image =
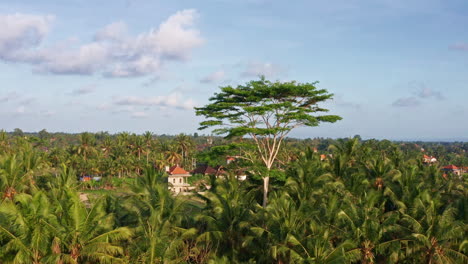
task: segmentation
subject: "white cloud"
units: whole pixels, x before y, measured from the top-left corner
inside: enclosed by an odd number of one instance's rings
[[[0,59],[7,61],[14,61],[21,60],[22,55],[21,54],[24,49],[33,48],[40,44],[49,31],[50,29],[51,23],[54,19],[53,16],[47,15],[32,15],[16,13],[17,14],[0,15]]]
[[[112,65],[110,49],[105,43],[97,42],[94,42],[80,46],[75,50],[61,49],[58,52],[56,48],[44,49],[30,55],[30,58],[34,58],[35,71],[40,73],[69,74],[90,75],[111,64]]]
[[[208,75],[200,80],[201,83],[214,83],[223,81],[225,79],[225,75],[226,75],[224,71],[223,70],[219,70],[219,71],[214,72]]]
[[[20,106],[15,109],[15,113],[20,114],[26,113],[25,112],[26,109],[25,106]]]
[[[101,110],[107,110],[111,108],[111,104],[107,103],[103,103],[99,105],[96,107],[96,109]]]
[[[0,96],[0,102],[6,102],[20,98],[20,96],[15,92],[11,92],[3,96]]]
[[[45,110],[47,111],[42,111],[41,114],[42,116],[49,117],[53,116],[57,113],[55,111],[49,110]]]
[[[166,96],[144,97],[130,96],[115,98],[114,103],[115,105],[136,106],[151,106],[170,107],[179,109],[190,110],[197,104],[191,99],[183,99],[180,93],[172,93]]]
[[[127,37],[128,37],[128,31],[127,26],[124,22],[120,21],[119,22],[115,22],[110,24],[106,26],[102,29],[97,32],[94,37],[95,41],[120,41]]]
[[[49,47],[41,47],[42,41],[49,30],[52,17],[48,16],[18,15],[12,15],[0,16],[0,56],[0,60],[28,63],[34,66],[34,71],[40,73],[92,75],[99,72],[108,77],[133,77],[156,74],[163,68],[164,64],[173,61],[184,61],[190,58],[193,49],[205,43],[199,32],[194,26],[198,14],[195,9],[180,11],[171,16],[157,28],[133,37],[128,34],[126,25],[122,22],[112,23],[95,33],[93,41],[75,47],[69,43],[57,43]]]
[[[198,30],[192,28],[194,21],[197,16],[197,12],[192,9],[180,11],[173,15],[166,21],[161,24],[158,31],[153,31],[146,37],[151,47],[166,57],[176,59],[187,59],[189,56],[192,48],[201,45],[203,41]]]
[[[335,95],[333,99],[333,102],[338,106],[349,108],[359,109],[361,108],[361,104],[345,100],[343,96],[341,95]]]
[[[413,96],[406,97],[402,97],[393,102],[392,106],[401,107],[412,107],[417,106],[425,102],[429,99],[433,98],[439,100],[444,100],[445,96],[439,91],[429,88],[423,83],[413,81],[408,84],[411,88]]]
[[[441,100],[445,99],[445,97],[441,92],[433,90],[433,89],[422,86],[416,93],[417,96],[424,99],[429,98],[435,98],[439,100]]]
[[[93,93],[96,89],[96,85],[92,84],[93,85],[89,85],[85,86],[75,89],[70,93],[73,95],[83,95]]]
[[[29,96],[26,94],[20,94],[16,92],[10,92],[5,95],[1,96],[0,97],[0,103],[5,103],[13,101],[22,106],[30,105],[36,101],[36,98]]]
[[[414,107],[420,105],[420,101],[416,98],[414,97],[403,97],[405,98],[400,98],[395,101],[394,101],[392,105],[396,107]]]
[[[450,46],[451,49],[463,51],[468,51],[468,43],[464,43],[461,42],[454,44]]]
[[[286,69],[279,65],[271,63],[249,62],[246,68],[241,74],[244,77],[257,77],[263,75],[267,78],[271,78],[276,77],[285,73]]]
[[[131,117],[138,118],[144,118],[149,117],[149,114],[145,112],[139,111],[135,112],[134,111],[131,115]]]
[[[135,107],[130,105],[126,105],[125,107],[115,107],[115,104],[114,107],[110,106],[109,105],[108,109],[113,109],[112,112],[112,114],[129,113],[131,113],[136,112]]]
[[[33,104],[36,100],[36,98],[30,97],[26,97],[28,98],[23,98],[20,102],[19,101],[20,105],[29,105]]]

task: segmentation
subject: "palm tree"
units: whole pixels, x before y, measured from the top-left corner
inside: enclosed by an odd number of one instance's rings
[[[182,159],[182,156],[178,152],[175,145],[169,145],[169,147],[164,153],[167,164],[176,165],[174,164],[179,164]]]
[[[332,145],[330,145],[329,149],[335,154],[339,155],[346,156],[348,160],[352,162],[358,153],[359,147],[360,147],[359,140],[358,138],[354,138],[350,139],[338,139],[336,143]]]
[[[367,195],[356,201],[346,201],[346,205],[337,215],[342,222],[340,226],[345,239],[347,239],[353,243],[353,249],[348,250],[347,254],[351,261],[359,261],[364,264],[373,263],[396,263],[401,257],[401,250],[402,244],[405,240],[399,236],[401,232],[401,228],[398,222],[400,213],[394,211],[383,213],[385,204],[382,200],[382,194],[377,191],[370,191]]]
[[[151,149],[153,145],[153,133],[149,131],[146,131],[143,135],[144,140],[146,145],[146,151],[145,149],[146,157],[146,163],[148,166],[149,160],[149,156],[151,153]]]
[[[184,134],[180,134],[175,138],[175,142],[177,146],[177,148],[181,153],[181,157],[183,165],[186,166],[190,167],[191,166],[191,162],[187,162],[187,159],[191,150],[194,146],[194,142],[193,142],[192,138]]]
[[[248,238],[250,231],[250,223],[254,208],[260,205],[255,202],[254,191],[247,191],[245,183],[238,181],[234,174],[225,179],[220,179],[216,180],[212,177],[211,189],[203,195],[198,196],[206,202],[206,206],[197,218],[202,226],[206,226],[206,230],[202,231],[197,240],[201,246],[208,246],[213,245],[218,256],[228,256],[234,262],[246,260],[247,254],[243,254],[248,252],[244,241]]]
[[[0,248],[0,257],[2,261],[16,263],[32,263],[36,264],[43,263],[49,263],[48,261],[51,253],[50,248],[54,230],[54,226],[57,222],[57,217],[53,214],[50,202],[45,194],[41,191],[31,195],[23,193],[16,195],[13,200],[6,200],[0,206],[0,233],[6,240],[5,244]]]
[[[111,151],[113,147],[113,143],[111,137],[109,136],[105,136],[104,139],[101,144],[101,149],[104,153],[105,157],[109,157]]]
[[[15,195],[28,189],[24,168],[20,164],[16,155],[5,155],[0,157],[0,192],[2,195],[2,200],[7,199],[13,200]]]
[[[77,153],[82,156],[85,161],[86,161],[91,154],[95,153],[94,145],[95,143],[95,139],[92,133],[84,132],[82,133],[81,133],[79,138],[80,142],[80,144],[77,149]]]
[[[311,217],[312,212],[303,210],[286,192],[280,196],[273,195],[272,199],[266,209],[264,217],[266,223],[262,226],[251,227],[251,230],[256,234],[250,246],[258,245],[267,246],[267,251],[263,253],[260,246],[260,251],[255,251],[255,255],[262,257],[262,262],[269,263],[340,263],[344,262],[346,257],[345,250],[352,244],[346,241],[335,246],[332,240],[332,233],[328,232],[326,227],[315,221]]]
[[[144,140],[141,136],[135,135],[133,135],[132,139],[131,148],[133,149],[133,153],[138,157],[138,161],[135,162],[136,172],[139,176],[141,167],[140,166],[141,154],[144,153],[145,149],[145,145],[146,147]]]
[[[195,233],[194,229],[185,229],[180,226],[184,214],[182,214],[185,204],[181,199],[174,198],[167,187],[167,179],[157,172],[154,168],[148,167],[142,176],[137,178],[135,182],[131,186],[132,194],[128,199],[126,204],[129,212],[132,212],[136,217],[136,239],[131,251],[131,257],[140,263],[164,263],[182,258],[179,250],[182,243],[182,239]]]
[[[91,203],[89,208],[82,202],[76,192],[70,189],[66,191],[67,197],[63,199],[54,201],[57,203],[54,214],[58,216],[58,221],[52,246],[53,252],[54,262],[63,263],[113,262],[114,263],[122,262],[122,257],[124,253],[123,249],[118,243],[128,239],[132,236],[132,231],[127,227],[114,227],[114,214],[109,214],[104,210],[105,200],[102,198]]]
[[[407,257],[408,260],[419,261],[423,260],[427,264],[437,263],[468,263],[468,256],[462,252],[467,252],[466,236],[465,235],[467,230],[466,224],[455,219],[457,212],[456,208],[450,207],[444,208],[444,205],[436,199],[432,199],[428,193],[420,195],[420,198],[415,199],[412,208],[408,213],[403,215],[402,221],[408,229],[411,234],[408,238],[409,242],[406,249]]]
[[[375,156],[363,162],[361,167],[363,170],[363,172],[374,187],[379,190],[383,190],[385,184],[385,180],[390,180],[394,178],[394,177],[398,177],[401,173],[400,171],[396,170],[391,162],[391,160],[387,158],[383,154],[376,157]]]
[[[0,130],[0,154],[3,153],[8,152],[8,151],[10,147],[8,137],[8,135],[4,129]]]

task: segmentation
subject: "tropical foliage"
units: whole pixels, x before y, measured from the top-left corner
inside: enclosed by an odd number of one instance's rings
[[[468,146],[462,142],[449,145],[402,143],[372,140],[363,141],[358,138],[337,140],[319,139],[300,140],[287,139],[273,178],[267,207],[262,207],[263,191],[259,186],[262,171],[258,170],[254,156],[225,165],[226,177],[199,177],[204,191],[177,196],[169,192],[164,167],[178,163],[190,170],[194,159],[205,162],[223,162],[210,154],[235,155],[239,150],[226,147],[214,147],[231,143],[221,139],[202,136],[157,137],[149,133],[138,135],[123,133],[116,135],[105,134],[55,135],[42,131],[41,136],[28,134],[14,135],[0,132],[0,263],[445,263],[468,263],[467,215],[468,203],[467,176],[447,174],[441,170],[443,163],[423,164],[421,148],[442,160],[463,160]],[[100,176],[103,180],[95,185],[78,180],[84,175]],[[236,172],[239,168],[250,176],[244,181],[238,181]]]

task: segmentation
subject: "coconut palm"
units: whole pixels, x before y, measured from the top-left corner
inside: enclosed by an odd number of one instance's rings
[[[464,254],[468,251],[468,246],[466,241],[467,224],[463,222],[456,220],[457,210],[451,206],[447,207],[436,199],[434,199],[426,192],[414,200],[412,208],[408,213],[403,215],[402,221],[411,233],[408,238],[410,241],[406,249],[407,259],[413,261],[421,261],[421,263],[468,263],[468,256]]]
[[[195,145],[191,137],[188,136],[184,134],[179,134],[175,139],[175,144],[177,145],[177,149],[180,151],[181,155],[182,164],[189,167],[191,166],[191,162],[187,162],[188,157],[190,152],[194,146]]]
[[[15,196],[13,200],[4,201],[0,206],[0,241],[4,238],[5,243],[0,248],[0,258],[3,263],[32,263],[36,264],[43,263],[50,263],[52,239],[54,234],[55,227],[57,223],[57,219],[53,212],[50,201],[44,193],[40,191],[32,195],[23,193]]]
[[[177,263],[185,256],[180,256],[180,248],[183,243],[182,240],[195,234],[195,229],[185,229],[180,226],[184,214],[182,214],[185,204],[181,199],[174,198],[167,187],[167,179],[160,174],[153,168],[146,168],[142,177],[139,177],[131,187],[133,195],[128,198],[127,205],[128,211],[134,214],[137,221],[135,230],[137,238],[133,244],[131,257],[140,263],[166,263],[170,261]]]
[[[81,133],[79,138],[80,142],[80,144],[77,148],[77,154],[82,156],[85,161],[89,158],[90,155],[94,154],[96,150],[95,149],[94,147],[95,143],[95,139],[94,135],[88,132],[84,132],[82,133]]]
[[[149,160],[149,156],[150,156],[154,141],[153,138],[153,133],[149,131],[146,131],[143,135],[144,141],[146,145],[146,148],[144,152],[146,153],[146,163],[148,166]]]
[[[359,261],[364,264],[373,263],[397,263],[401,258],[401,248],[404,241],[403,237],[398,237],[402,229],[398,223],[400,213],[393,211],[385,213],[385,203],[380,192],[372,189],[366,196],[360,197],[357,201],[348,200],[343,208],[337,215],[342,222],[339,227],[343,234],[343,238],[352,242],[354,248],[347,251],[348,258],[352,261]]]
[[[0,157],[0,192],[2,200],[7,199],[12,200],[16,194],[25,191],[29,188],[27,178],[24,169],[16,155],[4,155]]]
[[[218,250],[215,251],[218,256],[228,256],[234,262],[248,259],[248,256],[244,253],[248,252],[247,244],[243,242],[249,237],[252,216],[254,208],[259,208],[259,204],[255,202],[254,191],[247,191],[246,183],[238,181],[234,174],[225,179],[216,179],[212,177],[211,189],[199,197],[206,201],[206,206],[200,214],[198,214],[197,218],[202,226],[206,226],[205,230],[201,233],[197,239],[201,246],[211,245]]]
[[[8,135],[4,129],[0,130],[0,154],[8,152],[10,148],[9,139]]]
[[[255,252],[262,262],[267,263],[341,263],[346,260],[345,250],[352,245],[348,240],[335,246],[332,237],[332,233],[328,232],[326,227],[315,221],[311,215],[319,213],[317,212],[305,211],[300,208],[286,192],[280,196],[274,194],[267,207],[264,215],[266,223],[262,226],[256,226],[250,229],[256,234],[251,245],[260,244],[266,246],[266,251],[259,250]]]
[[[55,201],[57,204],[54,214],[58,216],[58,221],[52,246],[54,254],[54,261],[60,263],[85,263],[89,262],[108,263],[108,262],[117,263],[122,262],[122,258],[124,254],[123,248],[120,246],[119,242],[129,239],[132,235],[132,231],[127,227],[116,227],[114,221],[114,215],[106,213],[104,209],[104,204],[105,200],[103,198],[91,202],[89,207],[81,201],[78,195],[75,191],[68,189],[66,192],[66,198]]]

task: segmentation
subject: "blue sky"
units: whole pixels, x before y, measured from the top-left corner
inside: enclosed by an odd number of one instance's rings
[[[319,86],[335,94],[335,99],[325,105],[334,113],[343,116],[343,121],[314,128],[300,128],[291,135],[298,137],[346,137],[358,134],[365,138],[414,139],[466,139],[468,107],[466,103],[468,96],[468,3],[464,0],[350,0],[315,1],[223,0],[181,1],[120,0],[109,1],[62,0],[0,1],[0,128],[10,131],[17,127],[27,131],[38,131],[44,128],[50,131],[79,132],[83,131],[136,132],[152,131],[158,134],[194,133],[202,119],[194,115],[193,106],[203,105],[219,86],[241,84],[261,74],[274,80],[320,81]]]

